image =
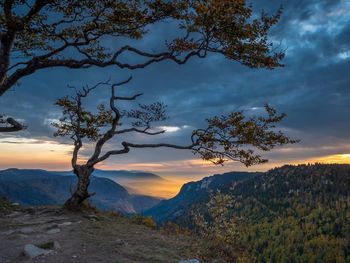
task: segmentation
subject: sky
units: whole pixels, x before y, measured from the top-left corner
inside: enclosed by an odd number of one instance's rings
[[[204,59],[192,59],[188,64],[180,66],[170,62],[159,63],[142,70],[130,71],[113,68],[100,69],[94,68],[83,70],[51,69],[43,70],[22,80],[20,84],[0,98],[0,111],[23,121],[29,126],[25,131],[8,134],[0,134],[0,170],[11,167],[26,168],[41,168],[49,170],[70,170],[71,141],[53,137],[54,130],[49,123],[60,117],[60,109],[53,104],[56,99],[72,92],[66,85],[80,87],[87,84],[91,85],[109,78],[115,81],[123,80],[132,74],[133,80],[126,86],[121,88],[124,95],[145,92],[138,102],[145,103],[161,101],[168,105],[169,120],[159,124],[159,128],[165,128],[168,132],[155,138],[137,135],[131,139],[140,142],[169,142],[181,144],[187,144],[193,129],[203,127],[206,118],[242,109],[249,114],[261,114],[264,104],[268,103],[288,116],[279,127],[290,136],[301,141],[295,145],[278,148],[263,155],[270,160],[267,164],[247,168],[237,162],[230,162],[223,166],[215,166],[201,160],[190,152],[172,149],[142,150],[132,150],[129,154],[111,158],[97,166],[102,169],[131,170],[142,170],[154,172],[168,178],[185,181],[194,180],[213,174],[236,170],[264,171],[276,166],[312,162],[327,162],[350,163],[350,20],[350,0],[256,0],[251,2],[255,11],[265,10],[273,13],[282,5],[283,11],[281,20],[273,29],[270,36],[271,40],[285,50],[286,56],[283,61],[284,67],[272,71],[263,69],[250,69],[217,55],[211,55]],[[160,46],[171,34],[165,25],[161,25],[152,29],[150,34],[140,42],[140,46]],[[92,107],[94,103],[106,101],[109,94],[102,90],[95,93],[86,103]],[[88,155],[90,148],[87,144],[83,151],[83,158]],[[118,147],[118,142],[110,143],[106,150]]]

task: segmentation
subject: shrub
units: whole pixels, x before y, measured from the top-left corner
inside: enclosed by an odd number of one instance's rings
[[[161,229],[165,234],[172,235],[190,235],[190,233],[191,233],[189,229],[182,227],[175,223],[171,222],[167,222]]]
[[[20,208],[18,205],[14,205],[10,200],[4,197],[0,197],[0,215],[2,215],[10,213],[10,212]]]
[[[99,208],[97,208],[91,204],[88,200],[84,200],[82,204],[82,208],[84,211],[93,212],[94,214],[98,214],[101,212],[97,209]]]
[[[156,222],[154,220],[151,216],[144,216],[137,214],[136,214],[132,216],[131,219],[132,222],[137,224],[146,226],[150,228],[155,229],[157,226]]]
[[[124,218],[125,216],[124,214],[118,211],[109,211],[104,214],[109,218],[116,219],[120,218]]]
[[[215,259],[221,259],[228,263],[245,262],[251,262],[251,261],[244,247],[240,244],[239,231],[234,220],[230,215],[229,211],[232,206],[232,199],[229,195],[221,194],[219,191],[217,194],[213,195],[207,204],[206,214],[197,212],[192,214],[195,228],[194,230],[197,235],[203,242],[201,254],[205,261],[211,261]]]

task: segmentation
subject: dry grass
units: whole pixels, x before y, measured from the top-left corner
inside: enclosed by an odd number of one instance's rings
[[[16,210],[19,210],[20,208],[19,206],[15,205],[8,200],[7,198],[1,197],[0,198],[0,216],[8,214]]]
[[[107,252],[112,251],[118,255],[114,263],[134,262],[178,262],[180,259],[195,258],[197,253],[194,244],[195,244],[194,240],[187,236],[174,235],[166,235],[158,230],[152,229],[152,227],[143,225],[138,222],[134,223],[131,219],[120,217],[108,217],[109,220],[104,219],[93,222],[90,223],[90,227],[85,231],[84,240],[91,244],[100,244],[98,249]]]
[[[48,262],[53,263],[60,263],[71,262],[72,258],[77,258],[78,262],[92,263],[99,262],[125,263],[150,262],[155,263],[159,262],[176,263],[183,259],[198,258],[198,243],[189,235],[184,235],[178,232],[174,233],[163,231],[155,228],[152,220],[143,218],[132,219],[115,212],[97,212],[92,209],[86,209],[78,213],[67,213],[57,207],[43,207],[32,209],[29,214],[28,209],[18,210],[17,214],[0,216],[0,232],[28,227],[33,228],[34,232],[25,236],[16,234],[4,235],[0,236],[0,255],[12,262],[31,262],[21,255],[25,244],[36,244],[43,248],[52,248],[54,240],[62,246],[54,256],[48,256],[37,260],[38,263]],[[48,226],[54,224],[59,224],[66,221],[73,222],[70,226],[60,227],[61,231],[55,235],[49,235],[45,233]],[[14,210],[10,202],[1,200],[1,211],[7,214]],[[8,247],[13,248],[8,251]]]

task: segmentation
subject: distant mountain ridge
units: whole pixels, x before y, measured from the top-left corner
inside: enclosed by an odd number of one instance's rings
[[[70,172],[50,172],[45,170],[35,169],[22,169],[13,168],[0,171],[0,195],[8,198],[23,205],[39,205],[62,204],[69,196],[76,184],[76,177]],[[100,209],[109,209],[118,210],[127,213],[141,212],[158,203],[160,199],[155,197],[134,195],[129,194],[125,188],[114,181],[107,178],[92,176],[89,191],[98,193],[89,200]]]
[[[151,215],[159,223],[165,223],[168,221],[176,221],[190,212],[192,206],[201,203],[206,203],[209,199],[210,193],[214,193],[218,190],[222,191],[228,191],[233,185],[235,183],[243,181],[262,175],[262,173],[254,172],[230,172],[222,174],[216,174],[212,176],[206,177],[199,181],[186,183],[182,187],[179,193],[174,197],[170,199],[161,201],[160,203],[146,211],[145,212],[146,215]]]
[[[233,238],[238,242],[239,247],[245,248],[251,258],[250,262],[269,262],[273,263],[304,262],[350,262],[350,164],[321,164],[317,163],[306,165],[285,165],[243,180],[231,181],[235,177],[224,180],[225,175],[219,175],[213,178],[209,177],[197,182],[186,184],[176,197],[161,202],[147,211],[146,214],[153,216],[160,223],[171,221],[186,227],[195,228],[196,223],[192,214],[201,214],[205,218],[207,225],[222,220],[226,222],[232,222],[224,234],[219,232],[220,236],[228,235],[228,239]],[[225,185],[221,184],[217,190],[224,194],[212,198],[208,208],[208,197],[201,199],[197,196],[205,196],[206,189],[215,189],[214,184],[218,179],[229,182]],[[209,211],[225,211],[224,218],[214,219]],[[231,200],[226,205],[215,200]]]
[[[154,191],[149,191],[149,189],[145,189],[145,185],[154,184],[164,185],[166,188],[166,184],[171,182],[153,173],[143,171],[121,170],[107,170],[95,169],[92,176],[99,177],[108,178],[121,185],[128,190],[129,193],[141,195],[146,195]],[[58,171],[57,174],[64,175],[73,175],[73,171]]]
[[[282,200],[290,200],[285,198],[293,194],[301,194],[306,192],[312,194],[314,198],[321,198],[326,199],[325,191],[329,197],[336,199],[338,195],[350,196],[350,165],[344,164],[316,164],[314,165],[298,165],[300,166],[287,165],[273,169],[265,173],[255,172],[232,172],[214,175],[195,182],[191,182],[184,184],[179,193],[174,197],[170,199],[161,201],[160,203],[146,211],[145,214],[153,216],[160,223],[164,223],[168,221],[173,221],[186,224],[183,220],[188,217],[190,212],[194,207],[203,206],[209,199],[210,193],[214,193],[218,190],[223,193],[228,193],[241,198],[260,198],[259,202],[263,202],[265,206],[270,207],[275,209],[287,206],[289,201],[282,205]],[[346,186],[349,186],[348,191]]]
[[[146,180],[150,179],[155,180],[166,180],[160,176],[150,172],[141,171],[123,170],[107,170],[95,169],[93,173],[93,176],[109,178],[110,179],[142,179]],[[73,175],[73,171],[50,171],[50,173],[53,173],[63,175]],[[6,169],[9,170],[19,170],[16,168],[9,168],[11,169]],[[46,170],[35,169],[35,171],[44,171]],[[26,169],[20,169],[23,170],[28,170]]]
[[[160,176],[153,173],[143,171],[139,171],[119,170],[105,170],[95,169],[94,173],[93,174],[94,176],[110,178],[110,179],[115,178],[119,178],[138,179],[143,179],[148,180],[146,179],[159,180],[166,180]]]

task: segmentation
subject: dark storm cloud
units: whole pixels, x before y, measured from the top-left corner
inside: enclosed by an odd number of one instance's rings
[[[140,102],[164,101],[168,105],[170,119],[164,125],[181,127],[185,125],[191,126],[163,136],[159,139],[185,144],[192,128],[205,125],[204,118],[236,110],[245,110],[251,114],[261,113],[261,107],[267,102],[289,115],[282,127],[292,135],[302,140],[301,147],[309,149],[302,154],[296,147],[294,155],[298,154],[303,158],[315,156],[321,152],[326,155],[349,150],[344,145],[349,143],[350,117],[350,75],[348,71],[350,64],[350,1],[320,0],[257,0],[251,2],[257,11],[263,9],[273,14],[282,4],[283,14],[280,23],[272,30],[272,38],[277,45],[286,50],[285,67],[271,71],[250,69],[229,61],[220,56],[212,55],[203,60],[195,59],[183,66],[168,62],[153,65],[147,69],[130,72],[113,68],[103,69],[74,70],[52,69],[42,71],[23,80],[20,86],[1,97],[0,111],[25,120],[30,128],[20,133],[23,137],[38,138],[52,138],[53,130],[50,126],[50,122],[59,116],[59,109],[52,104],[56,99],[72,91],[65,87],[69,84],[78,87],[87,83],[92,84],[110,77],[118,82],[132,74],[134,78],[129,86],[120,88],[125,95],[141,91],[146,93]],[[141,151],[128,155],[128,160],[140,161],[181,159],[190,158],[191,154],[182,152],[159,151],[151,155],[146,155]],[[164,39],[170,39],[173,32],[167,29],[165,24],[151,30],[156,34],[152,34],[137,45],[161,49]],[[91,104],[108,98],[108,90],[100,90],[87,102]],[[282,159],[292,155],[292,151],[287,153],[271,155],[274,159]],[[330,150],[329,145],[337,145]],[[320,149],[321,145],[327,148]]]

